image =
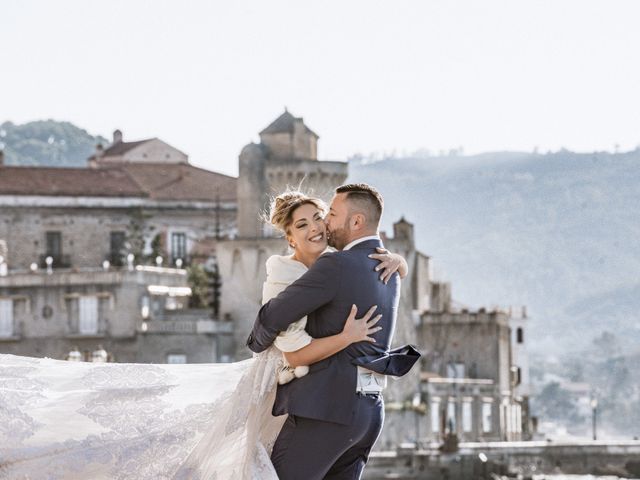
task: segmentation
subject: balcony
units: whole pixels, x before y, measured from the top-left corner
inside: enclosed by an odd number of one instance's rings
[[[160,319],[155,319],[146,323],[141,332],[145,333],[178,334],[199,334],[222,335],[231,335],[233,332],[233,323],[211,319],[209,316],[209,311],[204,309],[187,309],[170,312],[165,312],[164,318]]]
[[[123,267],[127,264],[126,257],[123,253],[112,252],[106,256],[106,259],[112,267]]]
[[[47,268],[47,265],[46,261],[47,257],[51,257],[53,259],[52,268],[71,268],[71,260],[70,255],[54,255],[44,254],[39,256],[39,268]]]

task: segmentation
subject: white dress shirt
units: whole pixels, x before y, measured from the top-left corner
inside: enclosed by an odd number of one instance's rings
[[[367,236],[356,239],[346,245],[343,249],[343,251],[349,250],[350,249],[354,246],[360,243],[370,240],[380,240],[380,239],[379,235],[375,235]]]

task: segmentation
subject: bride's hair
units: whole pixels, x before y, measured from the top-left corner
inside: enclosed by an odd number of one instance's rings
[[[274,197],[271,201],[268,216],[268,221],[277,229],[286,235],[293,219],[293,212],[299,207],[305,204],[311,204],[321,210],[324,217],[328,209],[326,203],[319,198],[311,197],[297,190],[288,190]]]

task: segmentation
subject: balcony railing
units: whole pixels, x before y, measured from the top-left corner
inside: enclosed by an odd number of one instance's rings
[[[193,259],[189,256],[184,256],[182,257],[171,257],[170,260],[170,266],[174,267],[178,267],[177,262],[179,259],[182,262],[180,268],[186,268],[186,267],[191,265]]]
[[[106,260],[108,260],[111,267],[122,267],[126,265],[127,265],[126,255],[119,253],[111,252],[111,253],[107,255]]]
[[[53,261],[52,268],[71,268],[71,259],[69,255],[52,255],[44,254],[39,257],[39,268],[45,268],[48,266],[46,262],[47,257],[51,257]]]

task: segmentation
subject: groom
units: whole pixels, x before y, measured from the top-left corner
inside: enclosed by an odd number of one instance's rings
[[[420,355],[411,345],[390,351],[397,313],[400,291],[399,275],[393,275],[387,284],[380,282],[375,268],[378,262],[367,257],[382,245],[377,233],[383,206],[382,196],[372,187],[365,184],[349,184],[337,188],[326,221],[329,244],[340,251],[322,255],[305,274],[261,308],[247,343],[252,352],[260,352],[269,347],[280,332],[286,330],[289,324],[307,315],[307,333],[316,338],[337,334],[341,332],[352,305],[356,304],[359,311],[365,311],[375,304],[382,317],[378,324],[383,329],[373,334],[376,343],[362,342],[352,344],[336,354],[311,366],[307,375],[278,387],[273,410],[274,415],[289,415],[274,445],[272,460],[280,479],[359,479],[370,452],[382,429],[384,415],[382,389],[386,383],[386,375],[401,376],[408,372]]]

